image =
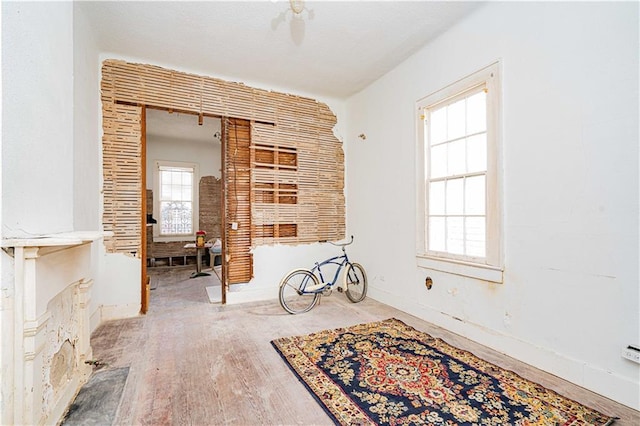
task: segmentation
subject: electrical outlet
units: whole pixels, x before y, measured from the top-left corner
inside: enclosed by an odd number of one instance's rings
[[[622,357],[632,361],[640,364],[640,350],[636,347],[630,345],[625,348],[623,348],[621,353]]]

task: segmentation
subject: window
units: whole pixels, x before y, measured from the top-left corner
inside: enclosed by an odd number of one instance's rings
[[[196,199],[197,190],[195,185],[197,173],[197,164],[156,161],[156,169],[154,191],[154,214],[158,221],[158,225],[154,227],[154,237],[158,237],[165,241],[191,239],[195,233],[197,226],[198,211]]]
[[[500,167],[499,155],[500,127],[500,86],[499,65],[496,63],[419,101],[418,108],[420,117],[418,126],[419,168],[418,254],[419,264],[429,268],[496,282],[502,282]]]

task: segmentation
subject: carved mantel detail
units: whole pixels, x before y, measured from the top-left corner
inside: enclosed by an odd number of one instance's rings
[[[92,242],[103,237],[101,233],[69,233],[35,238],[2,240],[2,248],[10,258],[4,255],[3,264],[12,263],[13,283],[4,283],[2,306],[2,353],[3,365],[2,392],[4,396],[0,424],[56,424],[62,417],[78,390],[87,380],[93,369],[84,362],[92,358],[90,342],[90,307],[92,280],[91,274]]]

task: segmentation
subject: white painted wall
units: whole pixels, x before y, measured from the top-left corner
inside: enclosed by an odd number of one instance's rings
[[[91,27],[82,13],[80,8],[74,7],[73,33],[74,65],[74,180],[74,229],[91,231],[102,230],[102,210],[95,207],[101,203],[102,167],[102,154],[101,145],[95,142],[100,139],[102,132],[99,71],[99,51]]]
[[[56,3],[2,2],[2,89],[2,137],[3,213],[2,234],[4,238],[17,237],[69,231],[73,229],[73,67],[72,2]]]
[[[2,238],[58,233],[75,229],[99,230],[99,211],[91,200],[98,200],[99,150],[94,137],[75,138],[78,134],[86,136],[86,129],[92,122],[94,131],[98,130],[95,101],[98,97],[97,77],[93,79],[94,86],[85,80],[90,74],[79,73],[73,57],[89,62],[88,52],[77,40],[90,44],[89,32],[74,34],[73,4],[69,2],[44,3],[14,2],[2,4],[3,104],[2,155],[3,199]],[[1,331],[2,349],[1,392],[0,398],[2,418],[8,420],[16,392],[9,377],[13,368],[13,329],[15,325],[12,308],[14,293],[14,260],[2,251]],[[71,250],[56,255],[57,274],[45,279],[51,286],[79,268],[95,268],[97,263],[87,264],[86,258]],[[93,243],[91,252],[94,257],[97,249],[102,247],[101,243]],[[95,276],[93,271],[82,274],[83,278],[90,279]],[[82,102],[86,98],[94,99],[93,111],[91,102]],[[96,68],[97,61],[94,54],[92,69]]]
[[[72,3],[45,3],[3,2],[1,6],[2,48],[2,221],[0,231],[2,238],[21,237],[69,231],[73,229],[73,76]],[[15,391],[9,378],[13,368],[13,336],[14,260],[3,251],[1,255],[0,322],[1,358],[0,381],[0,423],[9,418],[4,409],[13,405]]]
[[[368,268],[371,297],[399,308],[635,408],[640,408],[640,366],[620,357],[621,348],[640,342],[638,256],[638,15],[638,3],[490,3],[435,40],[377,82],[347,101],[347,124],[348,228],[360,239],[352,254]],[[491,63],[501,59],[503,70],[505,279],[500,286],[416,267],[415,101]],[[434,279],[434,288],[428,292],[423,284],[427,274]],[[365,142],[356,136],[361,133],[368,135]]]
[[[101,144],[102,126],[99,69],[100,71],[99,52],[91,27],[79,8],[74,7],[73,23],[74,77],[74,224],[74,230],[102,231],[102,148]],[[141,301],[130,293],[140,288],[139,280],[135,287],[119,286],[118,277],[111,277],[113,271],[137,273],[136,277],[140,277],[140,266],[138,261],[137,269],[129,264],[135,263],[129,256],[106,254],[103,241],[95,241],[91,253],[91,275],[94,279],[90,304],[91,330],[95,329],[105,319],[137,315]],[[103,310],[108,312],[103,316]]]
[[[221,153],[221,144],[218,142],[201,142],[168,138],[155,135],[148,135],[147,140],[147,156],[146,185],[147,189],[153,189],[155,161],[159,160],[166,161],[189,162],[198,164],[199,175],[196,182],[199,182],[200,178],[204,176],[214,176],[220,179],[222,166]]]

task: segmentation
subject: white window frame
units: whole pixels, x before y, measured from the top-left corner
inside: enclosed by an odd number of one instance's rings
[[[417,147],[416,157],[417,185],[417,223],[416,256],[418,266],[429,269],[502,284],[504,267],[503,262],[502,191],[502,121],[501,68],[500,63],[496,62],[417,101],[416,105],[418,112],[416,121]],[[487,162],[486,187],[486,258],[475,258],[448,253],[429,251],[427,247],[429,210],[428,201],[429,175],[428,148],[425,144],[425,110],[442,103],[472,89],[483,86],[487,93]]]
[[[153,226],[153,236],[155,242],[194,241],[197,230],[199,230],[199,168],[197,163],[168,161],[162,160],[156,160],[154,168],[153,194],[153,217],[157,219],[158,223]],[[193,202],[192,219],[192,234],[168,235],[164,235],[160,233],[160,224],[161,220],[160,211],[160,167],[172,167],[189,168],[193,170],[192,197]]]

